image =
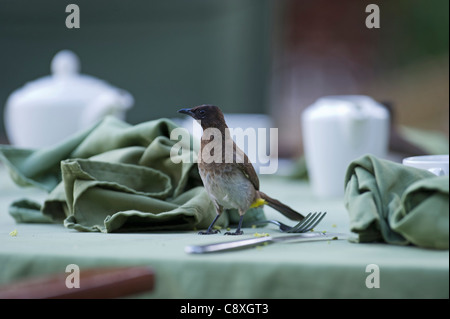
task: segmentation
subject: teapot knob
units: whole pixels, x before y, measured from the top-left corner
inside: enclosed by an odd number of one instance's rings
[[[69,50],[62,50],[55,55],[51,63],[51,70],[53,74],[58,76],[61,75],[71,75],[79,72],[80,68],[80,62],[78,56],[73,52]]]

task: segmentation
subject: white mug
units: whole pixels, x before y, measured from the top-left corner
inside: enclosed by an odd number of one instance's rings
[[[449,155],[427,155],[423,156],[418,156],[410,157],[403,159],[403,165],[409,166],[427,170],[438,176],[449,175]]]
[[[302,113],[302,130],[306,163],[312,189],[315,194],[320,197],[333,197],[344,196],[344,182],[346,170],[351,161],[361,156],[369,153],[382,158],[387,155],[389,136],[389,112],[385,107],[368,96],[352,95],[342,96],[327,96],[319,99]]]

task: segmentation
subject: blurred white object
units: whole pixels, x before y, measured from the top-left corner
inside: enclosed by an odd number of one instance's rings
[[[130,93],[112,86],[106,82],[91,76],[79,74],[80,65],[78,57],[72,51],[64,50],[57,53],[51,63],[52,74],[28,83],[11,94],[6,102],[5,113],[5,126],[8,137],[12,145],[25,148],[37,148],[49,146],[59,142],[74,133],[90,126],[108,115],[112,115],[124,120],[126,110],[132,107],[134,100]]]
[[[427,155],[423,156],[419,156],[409,157],[402,160],[404,165],[427,170],[434,174],[438,176],[442,176],[449,175],[449,155]]]
[[[382,158],[386,157],[388,149],[390,120],[388,111],[384,106],[367,96],[353,95],[327,96],[319,99],[302,113],[302,128],[304,143],[304,152],[311,184],[315,194],[320,197],[335,197],[344,195],[344,181],[346,170],[351,161],[365,154],[369,153]]]

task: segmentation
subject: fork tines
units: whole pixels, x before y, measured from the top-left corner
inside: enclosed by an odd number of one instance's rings
[[[306,232],[312,230],[315,226],[319,224],[321,220],[325,217],[326,213],[327,212],[318,212],[320,213],[314,212],[316,213],[310,213],[300,222],[287,232],[290,233],[301,233]]]

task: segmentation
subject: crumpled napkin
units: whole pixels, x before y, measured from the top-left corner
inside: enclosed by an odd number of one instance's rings
[[[367,242],[382,241],[391,244],[406,245],[411,244],[426,248],[449,249],[449,176],[438,177],[428,171],[409,167],[370,155],[366,155],[352,162],[348,167],[345,179],[345,205],[349,213],[351,231],[357,234],[356,242]]]
[[[197,156],[191,138],[188,155],[193,160],[188,163],[175,163],[170,156],[170,149],[179,140],[170,140],[170,132],[178,126],[168,119],[162,119],[146,122],[133,126],[112,117],[108,117],[91,128],[79,133],[52,147],[38,150],[18,149],[10,146],[0,145],[0,160],[4,162],[8,168],[12,179],[19,185],[36,187],[48,190],[49,194],[43,205],[26,199],[16,201],[10,205],[10,214],[19,222],[63,222],[66,227],[80,231],[125,232],[167,230],[187,230],[207,228],[215,216],[215,209],[202,185],[198,172],[196,161]],[[238,213],[233,210],[218,219],[217,225],[223,227],[238,220]],[[246,223],[264,218],[262,209],[258,208],[248,212],[245,216]]]

